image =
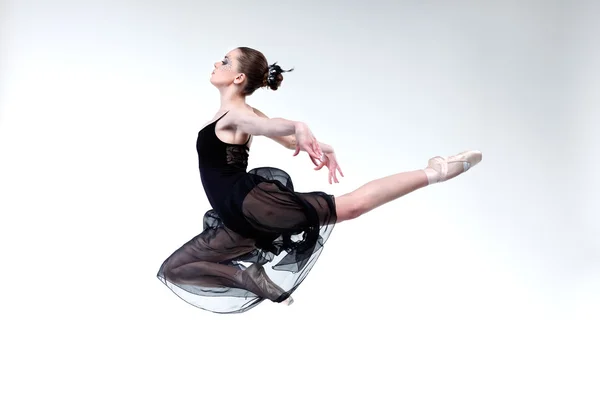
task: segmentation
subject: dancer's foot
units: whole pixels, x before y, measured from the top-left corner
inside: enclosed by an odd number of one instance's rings
[[[429,159],[428,166],[425,170],[429,183],[430,184],[441,182],[451,179],[465,172],[477,164],[482,160],[482,154],[480,151],[470,150],[448,157],[441,157],[439,156]]]
[[[269,278],[262,265],[254,263],[243,272],[244,285],[249,288],[249,290],[259,296],[279,303],[289,301],[288,305],[290,305],[293,301],[289,295]]]

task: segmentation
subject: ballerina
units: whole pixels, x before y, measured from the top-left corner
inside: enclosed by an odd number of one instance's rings
[[[269,118],[263,113],[247,104],[246,98],[263,86],[276,91],[281,85],[285,71],[276,63],[269,65],[262,52],[246,47],[239,47],[227,53],[221,61],[215,63],[210,81],[220,92],[221,106],[212,120],[200,130],[196,143],[201,181],[212,208],[204,216],[202,232],[184,244],[166,259],[159,270],[157,277],[183,299],[197,307],[217,313],[245,312],[266,299],[278,303],[292,304],[291,295],[314,266],[334,226],[338,223],[356,218],[382,205],[425,186],[451,179],[465,172],[481,161],[483,155],[478,151],[466,151],[450,157],[432,157],[425,168],[399,173],[372,181],[343,196],[335,196],[319,191],[305,193],[295,192],[290,175],[278,168],[266,167],[247,170],[250,147],[254,136],[265,136],[294,151],[293,156],[306,151],[318,171],[327,166],[329,183],[338,183],[343,174],[332,146],[318,141],[306,123],[279,118]]]

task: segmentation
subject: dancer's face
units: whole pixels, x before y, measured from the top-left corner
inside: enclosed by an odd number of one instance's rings
[[[241,83],[245,76],[244,74],[238,72],[238,63],[237,58],[239,50],[236,49],[227,53],[223,58],[223,59],[214,63],[214,69],[211,75],[210,82],[216,86],[227,86],[233,83]]]

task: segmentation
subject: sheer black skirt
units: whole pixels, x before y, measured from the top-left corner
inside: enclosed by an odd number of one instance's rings
[[[334,197],[322,192],[299,193],[294,191],[291,179],[287,173],[276,168],[267,167],[250,170],[232,193],[232,197],[226,210],[210,210],[204,215],[203,231],[186,243],[165,260],[156,276],[182,299],[199,308],[218,313],[245,312],[265,299],[280,303],[292,294],[305,278],[315,264],[336,222],[335,202]]]

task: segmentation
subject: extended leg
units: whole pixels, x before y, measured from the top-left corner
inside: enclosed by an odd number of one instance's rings
[[[430,184],[447,180],[456,177],[481,161],[482,157],[481,153],[477,151],[468,151],[448,158],[436,157],[430,159],[426,169],[407,172],[403,172],[369,182],[352,192],[336,198],[337,222],[353,219],[384,204]]]

